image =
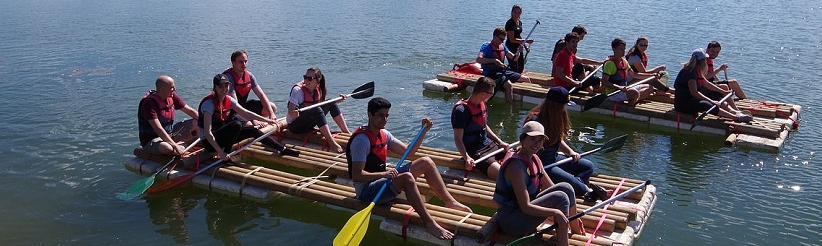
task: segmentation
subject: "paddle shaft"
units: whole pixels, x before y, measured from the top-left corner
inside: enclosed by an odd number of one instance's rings
[[[625,89],[626,90],[633,87],[643,83],[645,83],[649,81],[655,77],[653,76],[646,78],[639,81],[631,84],[624,87]],[[618,90],[607,94],[607,97],[610,97],[624,91],[625,90]]]
[[[601,69],[604,65],[599,65],[597,68],[592,71],[582,80],[581,79],[581,83],[583,83],[592,77],[597,71]],[[569,91],[569,95],[570,94],[574,93],[579,90],[582,86],[578,87],[574,87]],[[570,69],[572,68],[567,68]]]
[[[182,153],[179,154],[174,156],[169,162],[156,171],[153,175],[156,175],[161,172],[169,166],[176,160],[178,160],[184,153],[188,152],[191,148],[199,143],[202,139],[203,138],[198,138],[183,150]]]
[[[418,133],[411,142],[408,146],[404,153],[399,160],[397,165],[396,165],[395,169],[399,169],[404,163],[404,161],[410,153],[413,147],[419,139],[424,131],[426,126],[422,126]],[[383,193],[387,186],[387,185],[391,183],[389,178],[389,182],[385,182],[373,200],[372,203],[376,203],[379,199]]]
[[[475,163],[481,162],[504,151],[505,150],[503,147],[485,155],[478,159],[474,160]],[[509,148],[512,148],[518,146],[520,143],[520,141],[519,141],[509,144]]]
[[[298,109],[299,112],[303,112],[307,110],[326,105],[331,103],[340,101],[344,99],[345,98],[341,96],[331,99],[329,99],[325,101],[302,108]],[[369,91],[373,92],[373,86],[370,88],[362,89],[362,86],[357,88],[356,87],[355,91],[350,94],[347,94],[346,97],[352,97],[352,96],[364,93],[368,93]],[[370,83],[373,85],[373,82]]]
[[[589,213],[594,211],[599,208],[611,203],[622,198],[647,186],[652,181],[648,180],[641,184],[604,201],[589,208],[568,218],[569,222],[579,218]],[[518,245],[543,234],[551,231],[557,228],[559,224],[555,223],[548,227],[530,235],[520,238],[506,245],[510,246]]]
[[[691,125],[690,130],[693,130],[701,121],[708,113],[712,111],[727,100],[728,99],[735,93],[731,89],[731,92],[729,93],[721,99],[708,110],[702,113],[695,119],[693,124]]]
[[[526,46],[525,45],[533,32],[537,26],[538,25],[540,24],[539,20],[536,20],[535,24],[529,32],[525,39],[520,43],[520,47]],[[516,54],[515,55],[515,56],[520,54],[521,53],[521,49],[518,49]]]
[[[623,134],[622,136],[611,139],[600,147],[585,152],[580,154],[580,157],[584,157],[591,154],[604,150],[613,150],[621,148],[624,144],[624,140],[627,136]],[[573,157],[568,157],[543,167],[545,168],[549,168],[569,163],[573,160]],[[605,153],[609,152],[611,151],[607,151]]]

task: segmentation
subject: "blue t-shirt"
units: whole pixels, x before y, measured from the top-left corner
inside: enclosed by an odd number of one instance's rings
[[[504,63],[505,59],[503,58],[509,53],[509,49],[503,45],[500,45],[496,48],[491,45],[491,43],[485,43],[480,47],[480,52],[483,54],[484,58],[491,58],[499,60]],[[496,65],[492,63],[488,63],[486,64],[481,64],[483,71],[483,76],[489,76],[501,72],[503,68]],[[493,54],[498,53],[502,50],[503,54]]]

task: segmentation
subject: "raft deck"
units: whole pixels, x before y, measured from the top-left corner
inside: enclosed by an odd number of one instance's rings
[[[347,167],[344,155],[322,151],[316,143],[324,142],[318,134],[312,134],[300,136],[284,133],[282,142],[301,144],[306,142],[308,146],[293,146],[302,152],[299,157],[283,156],[272,152],[258,143],[240,153],[241,156],[264,161],[263,167],[241,163],[229,166],[220,166],[195,177],[192,182],[197,187],[260,202],[268,202],[283,193],[358,211],[369,205],[355,199],[353,187],[328,181],[324,178],[308,177],[277,170],[281,167],[288,166],[317,171],[322,176],[333,176],[345,184],[347,176]],[[593,236],[592,245],[631,245],[640,233],[656,200],[655,187],[650,185],[644,189],[617,202],[606,211],[599,209],[581,218],[588,232],[588,236],[574,235],[570,238],[571,245],[584,245]],[[400,235],[404,232],[410,237],[441,245],[449,245],[453,242],[434,239],[425,232],[422,221],[416,213],[408,213],[410,206],[401,198],[391,205],[375,206],[372,213],[385,218],[380,227],[384,230]],[[489,218],[487,214],[468,213],[431,204],[425,204],[436,221],[456,234],[454,245],[488,245],[476,242],[475,236]],[[497,206],[492,200],[494,183],[488,180],[456,177],[444,175],[447,188],[457,200],[468,205],[492,208]],[[147,155],[140,149],[135,149],[135,158],[126,162],[126,168],[144,175],[149,175],[169,160],[168,156]],[[644,181],[601,175],[597,175],[590,181],[609,189],[627,190]],[[411,160],[428,155],[438,163],[453,166],[454,151],[423,147]],[[162,173],[156,177],[161,180],[191,173],[189,170],[179,170]],[[418,178],[420,192],[430,197],[433,193],[423,178]],[[579,212],[592,206],[578,199]],[[506,243],[516,238],[501,235],[497,242]],[[183,161],[193,166],[197,155],[192,155]],[[337,136],[336,141],[347,141],[348,133]],[[543,239],[554,243],[553,234],[545,234]],[[601,219],[602,223],[596,233],[591,233]],[[203,159],[200,163],[207,164],[212,161]],[[400,223],[407,220],[409,224]]]
[[[693,131],[724,135],[726,144],[744,146],[773,151],[778,151],[783,145],[790,132],[797,129],[802,106],[784,103],[747,99],[734,101],[740,109],[749,110],[755,118],[749,123],[738,123],[712,115],[707,115]],[[695,119],[697,115],[678,113],[673,107],[673,95],[655,95],[633,107],[623,102],[614,102],[607,100],[597,107],[590,110],[592,112],[647,122],[651,124],[688,130]],[[513,83],[514,100],[535,104],[540,104],[554,80],[549,75],[531,72],[525,72],[531,78],[532,83]],[[437,78],[423,82],[424,89],[431,91],[452,92],[473,86],[481,75],[467,74],[459,71],[452,70],[437,75]],[[577,105],[568,107],[569,110],[582,111],[582,105],[598,93],[581,92],[571,96],[571,100]],[[503,93],[497,93],[497,97],[503,97]]]

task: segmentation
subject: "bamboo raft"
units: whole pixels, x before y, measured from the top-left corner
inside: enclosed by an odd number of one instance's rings
[[[214,168],[194,178],[191,183],[196,187],[264,203],[286,194],[354,210],[364,209],[368,205],[357,200],[347,174],[347,166],[344,155],[319,150],[318,144],[325,142],[319,134],[298,135],[282,132],[279,136],[290,146],[294,144],[308,146],[292,146],[301,152],[300,157],[282,156],[257,143],[241,152],[242,158],[251,158],[264,162],[264,166],[256,166],[242,163]],[[655,186],[649,185],[638,193],[634,193],[610,206],[608,210],[599,209],[581,218],[588,235],[573,235],[570,240],[571,245],[584,245],[593,234],[592,245],[631,245],[640,234],[653,208],[656,198]],[[416,213],[407,213],[411,207],[400,197],[391,205],[375,206],[372,213],[386,218],[379,226],[384,231],[441,245],[489,245],[478,243],[475,239],[477,233],[489,218],[491,214],[475,214],[451,209],[429,203],[425,204],[437,222],[456,234],[454,242],[435,239],[425,232],[422,221]],[[498,206],[492,201],[494,182],[486,179],[454,177],[443,174],[443,178],[450,193],[459,201],[474,207],[494,208]],[[139,148],[134,151],[135,157],[125,163],[126,169],[148,176],[169,160],[169,156],[148,155]],[[459,158],[456,152],[426,147],[422,147],[409,160],[427,156],[443,167],[458,168],[455,158]],[[592,182],[610,190],[620,187],[620,192],[644,182],[599,174],[591,178]],[[308,177],[278,170],[286,166],[319,172],[318,177]],[[160,180],[177,177],[192,172],[178,167],[176,171],[164,172],[156,177]],[[201,164],[213,161],[195,153],[182,160],[189,166],[196,165],[198,156]],[[422,194],[430,197],[434,193],[423,178],[417,178],[418,186]],[[346,143],[351,134],[340,134],[334,139],[339,143]],[[516,238],[500,234],[497,243],[507,243]],[[579,212],[593,205],[577,199]],[[553,234],[543,235],[545,242],[553,244]],[[595,235],[591,232],[602,219],[602,223]],[[336,177],[335,182],[324,178],[328,176]],[[410,221],[405,226],[401,221]]]
[[[738,123],[709,114],[692,130],[700,132],[726,136],[724,143],[773,151],[777,151],[782,147],[790,132],[798,129],[801,106],[784,103],[746,99],[734,101],[739,108],[751,111],[754,118],[750,123]],[[678,113],[673,107],[673,95],[655,95],[633,107],[624,103],[607,101],[589,111],[613,116],[647,122],[651,124],[675,128],[678,132],[683,128],[687,130],[694,121],[697,115]],[[531,79],[532,83],[513,83],[514,100],[535,104],[539,104],[553,83],[553,79],[549,75],[531,72],[525,72]],[[452,70],[437,75],[436,79],[423,81],[424,90],[443,92],[455,92],[474,85],[481,75],[468,74],[459,71]],[[596,93],[581,92],[571,96],[571,100],[577,105],[568,107],[569,110],[582,111],[582,107],[588,99],[592,98]],[[497,97],[503,97],[502,93],[497,93]]]

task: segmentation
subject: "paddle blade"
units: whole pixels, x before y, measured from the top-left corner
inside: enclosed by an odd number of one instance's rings
[[[537,233],[534,233],[529,235],[515,240],[505,245],[508,246],[514,246],[519,245],[532,239],[535,237],[536,237]]]
[[[162,182],[157,185],[150,188],[146,191],[149,194],[154,194],[168,190],[178,186],[189,181],[194,177],[197,175],[193,173],[192,173]]]
[[[132,200],[140,196],[148,190],[154,183],[156,175],[152,175],[142,179],[137,182],[124,192],[116,194],[118,199],[125,200]]]
[[[359,245],[367,230],[369,220],[370,220],[371,211],[376,203],[372,202],[369,206],[355,214],[351,217],[338,234],[334,239],[333,244],[334,246],[338,246]]]
[[[611,152],[619,149],[622,148],[625,143],[627,139],[627,135],[624,135],[617,137],[605,143],[601,148],[604,154],[605,153]]]
[[[374,92],[375,85],[374,81],[371,81],[360,86],[354,90],[350,96],[355,99],[360,99],[367,98],[373,96]]]
[[[608,96],[605,94],[599,94],[587,100],[586,101],[583,107],[582,112],[587,111],[600,105],[606,100]]]

